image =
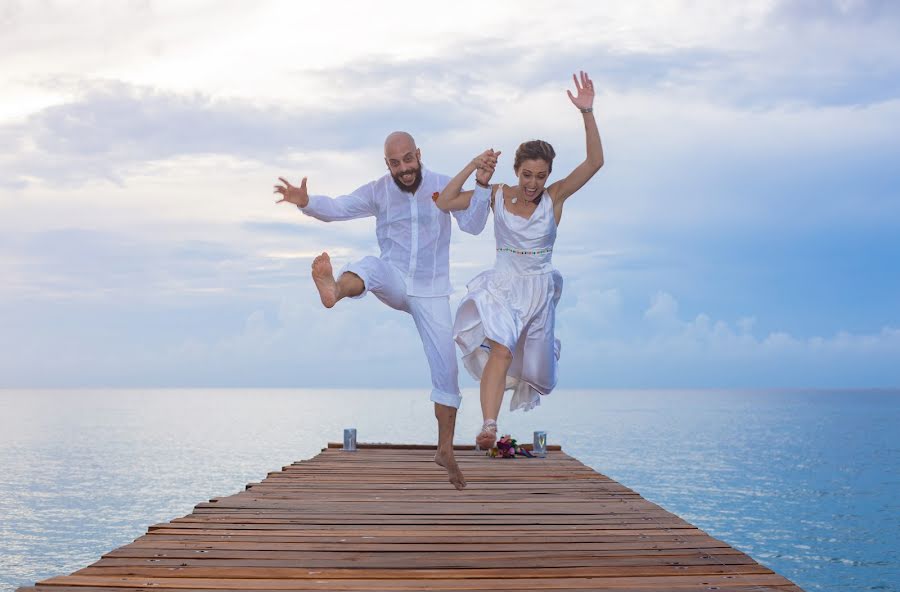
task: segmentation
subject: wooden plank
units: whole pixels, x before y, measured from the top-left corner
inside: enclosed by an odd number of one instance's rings
[[[375,564],[401,558],[409,561],[430,558],[438,564],[443,561],[453,561],[459,558],[469,558],[480,561],[485,557],[498,557],[508,561],[509,557],[502,554],[455,550],[440,553],[405,551],[390,553],[374,551],[357,551],[343,550],[335,552],[270,550],[253,551],[243,550],[235,551],[211,549],[200,552],[196,550],[177,550],[161,548],[120,548],[105,554],[101,560],[109,558],[138,559],[154,562],[168,559],[189,560],[200,559],[261,560],[318,561],[341,561],[361,565],[371,562]],[[714,560],[727,564],[732,562],[722,556],[742,555],[741,552],[729,547],[699,548],[682,544],[672,544],[653,549],[636,549],[620,548],[586,551],[571,549],[550,554],[545,551],[518,551],[515,556],[517,560],[521,556],[523,561],[530,558],[573,558],[577,559],[630,558],[640,559],[649,557],[661,562],[676,561],[682,557],[694,557],[704,560]],[[403,565],[418,565],[418,563],[406,563]]]
[[[472,578],[557,579],[563,577],[595,578],[649,576],[757,574],[771,574],[771,571],[757,564],[733,565],[706,564],[702,565],[669,565],[656,564],[639,566],[619,565],[564,567],[521,567],[511,571],[508,566],[487,568],[478,566],[448,569],[426,568],[411,568],[389,569],[367,566],[363,568],[337,568],[226,566],[187,565],[169,566],[142,565],[116,566],[92,566],[77,571],[74,575],[89,577],[139,577],[148,579],[177,577],[182,578],[257,579],[322,579],[331,580],[358,579],[363,571],[366,579],[418,579],[422,580],[449,579],[461,576]]]
[[[458,577],[451,579],[424,580],[414,576],[402,579],[285,579],[263,578],[246,579],[214,578],[151,578],[115,576],[116,586],[128,586],[144,590],[151,589],[184,589],[207,588],[222,590],[386,590],[421,590],[433,586],[451,590],[494,589],[499,590],[564,590],[572,588],[591,588],[595,590],[608,586],[631,586],[637,589],[658,589],[665,586],[681,585],[699,590],[726,584],[746,586],[764,586],[791,585],[789,581],[777,574],[647,576],[594,578],[568,577],[530,579],[507,577],[518,570],[509,570],[503,578],[476,578]],[[52,578],[38,585],[50,588],[57,585],[72,586],[110,586],[110,579],[99,576],[84,576],[72,575]]]
[[[222,542],[200,541],[169,541],[159,542],[139,540],[124,547],[131,548],[140,548],[193,549],[203,552],[214,549],[261,551],[277,549],[301,551],[339,551],[348,550],[393,552],[402,551],[422,551],[439,552],[459,550],[461,545],[445,544],[423,544],[411,543],[385,544],[377,542],[366,544],[344,542],[332,543],[321,542],[305,543],[274,542],[266,543],[227,541]],[[635,538],[595,543],[548,543],[540,547],[548,552],[563,551],[571,549],[590,550],[609,550],[618,548],[633,549],[650,549],[675,543],[683,544],[685,548],[707,548],[722,543],[711,537],[697,536],[687,540],[683,537],[654,537],[650,539],[639,539]],[[502,543],[487,542],[466,545],[467,548],[488,553],[492,552],[513,554],[523,547],[513,541]]]
[[[569,590],[633,590],[676,591],[716,589],[720,592],[798,592],[796,585],[745,555],[555,448],[545,459],[491,459],[469,448],[457,453],[470,487],[460,493],[447,485],[445,473],[433,463],[434,447],[411,445],[361,445],[358,452],[346,453],[331,445],[314,458],[293,463],[236,493],[197,504],[190,515],[151,526],[145,536],[106,554],[96,562],[69,575],[47,579],[21,592],[128,592],[156,588],[176,590],[361,590]]]
[[[376,540],[397,543],[414,542],[480,543],[492,537],[508,536],[509,531],[494,531],[496,534],[470,532],[463,534],[417,532],[413,534],[393,534],[374,530],[366,532],[337,532],[300,530],[250,529],[158,529],[147,539],[156,541],[165,540],[173,541],[182,540],[256,540],[303,541],[312,539],[324,541],[334,538],[336,542]],[[631,537],[639,537],[646,540],[656,536],[671,535],[674,529],[661,528],[622,528],[599,531],[552,534],[545,532],[528,532],[519,530],[515,531],[517,544],[532,544],[560,542],[598,542],[606,540],[617,540],[624,536]],[[694,531],[688,527],[683,529],[688,536]]]
[[[509,558],[500,554],[469,552],[430,553],[426,552],[378,553],[354,553],[311,553],[297,554],[290,558],[274,558],[263,552],[256,559],[240,555],[230,557],[198,558],[194,555],[179,558],[165,557],[106,557],[89,566],[98,568],[113,567],[224,567],[325,567],[332,568],[344,566],[352,559],[371,568],[381,569],[406,567],[413,565],[419,568],[464,568],[473,566],[499,568],[508,568]],[[656,555],[610,557],[588,552],[572,551],[550,555],[534,551],[529,552],[521,551],[516,554],[516,560],[527,565],[529,569],[540,567],[560,568],[564,567],[675,566],[697,566],[748,565],[756,562],[748,556],[738,552],[713,556],[703,554],[695,551],[680,555],[672,555],[662,558]]]

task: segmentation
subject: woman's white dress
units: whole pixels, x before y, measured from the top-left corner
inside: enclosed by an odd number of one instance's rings
[[[476,276],[467,284],[468,292],[459,305],[453,328],[454,339],[462,351],[464,365],[473,377],[479,381],[489,356],[489,348],[484,339],[490,339],[503,345],[511,351],[513,358],[507,375],[506,390],[513,390],[509,410],[529,410],[540,404],[540,395],[549,394],[556,385],[560,343],[554,336],[555,309],[560,297],[563,283],[561,274],[551,266],[552,250],[556,236],[556,225],[551,198],[546,190],[531,217],[527,219],[514,215],[506,209],[501,186],[497,190],[494,200],[494,228],[497,252],[494,268]]]

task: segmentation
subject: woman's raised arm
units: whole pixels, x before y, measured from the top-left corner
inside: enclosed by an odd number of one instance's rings
[[[436,202],[437,206],[444,211],[464,210],[468,208],[474,191],[462,191],[463,185],[472,173],[477,170],[476,182],[482,186],[487,186],[494,172],[500,152],[488,149],[473,159],[451,180],[440,194]]]
[[[586,146],[586,159],[565,177],[556,182],[548,189],[554,201],[560,204],[566,199],[580,189],[604,164],[603,150],[598,128],[593,112],[594,89],[593,84],[587,73],[581,71],[579,75],[573,75],[577,94],[573,95],[571,91],[566,91],[574,106],[581,111],[585,128]]]

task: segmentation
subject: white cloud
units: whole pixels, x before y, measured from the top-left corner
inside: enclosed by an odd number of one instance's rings
[[[560,361],[572,384],[584,386],[709,387],[733,387],[742,385],[756,387],[863,386],[894,386],[900,382],[900,372],[895,362],[900,358],[900,329],[888,325],[873,333],[855,333],[841,331],[829,336],[799,337],[778,329],[759,336],[753,333],[754,318],[743,317],[732,323],[699,312],[690,320],[678,315],[679,303],[670,293],[659,291],[643,315],[645,325],[641,328],[633,318],[612,326],[586,323],[584,315],[569,319],[569,311],[562,312],[558,335],[563,340],[566,359]]]
[[[614,288],[602,290],[598,293],[583,289],[579,290],[580,286],[572,286],[573,282],[564,282],[566,294],[574,288],[575,296],[566,299],[575,302],[574,306],[561,306],[558,314],[588,326],[595,330],[602,331],[613,324],[619,322],[622,314],[623,298],[620,290]]]
[[[653,323],[663,327],[670,326],[678,321],[678,303],[668,292],[658,292],[653,298],[650,306],[644,313],[644,318]]]

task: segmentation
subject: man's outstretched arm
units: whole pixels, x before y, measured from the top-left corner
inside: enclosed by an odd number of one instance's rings
[[[376,210],[374,198],[374,181],[360,187],[350,194],[333,198],[321,195],[309,195],[307,189],[307,177],[302,178],[300,186],[294,186],[285,179],[279,178],[283,185],[275,185],[275,192],[281,194],[282,198],[275,203],[287,202],[295,205],[305,214],[325,222],[348,220],[376,215]]]

